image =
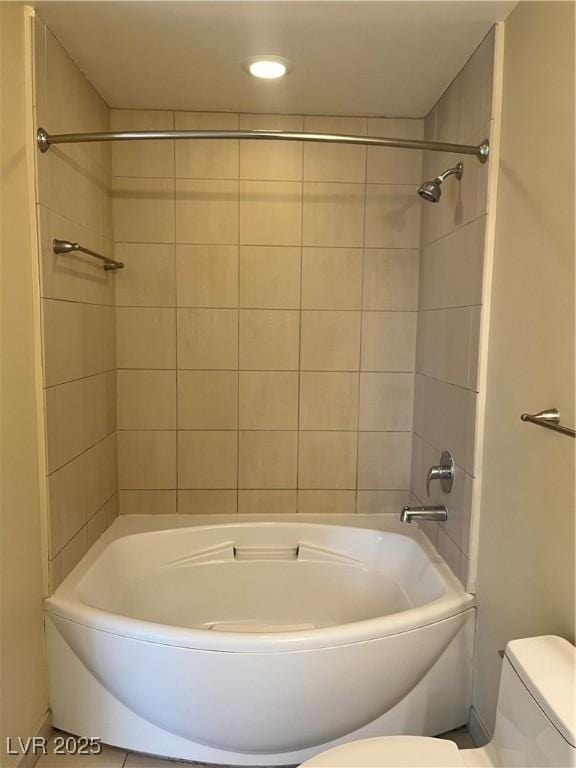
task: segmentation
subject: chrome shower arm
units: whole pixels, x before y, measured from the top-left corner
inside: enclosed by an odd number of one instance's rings
[[[440,174],[436,178],[437,182],[441,183],[447,178],[454,174],[459,181],[462,177],[463,173],[463,165],[460,161],[455,167],[451,168]]]

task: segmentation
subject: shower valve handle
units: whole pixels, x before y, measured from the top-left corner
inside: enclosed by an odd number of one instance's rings
[[[440,480],[442,490],[446,493],[450,493],[453,485],[455,472],[454,467],[454,461],[452,455],[449,451],[443,451],[441,457],[439,465],[432,466],[428,471],[426,479],[426,491],[428,496],[430,496],[430,482],[433,480]]]

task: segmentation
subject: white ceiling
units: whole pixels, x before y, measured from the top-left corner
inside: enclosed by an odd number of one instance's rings
[[[223,1],[125,1],[89,2],[38,0],[39,13],[108,103],[113,107],[229,111],[376,115],[424,117],[496,20],[504,20],[516,2],[408,0],[398,2],[349,0]],[[240,66],[245,59],[263,53],[276,54],[292,60],[295,69],[280,81],[259,81],[246,74]]]

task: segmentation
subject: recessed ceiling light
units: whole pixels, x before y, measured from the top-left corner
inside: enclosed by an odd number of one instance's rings
[[[292,68],[292,64],[288,60],[278,56],[263,55],[261,56],[253,57],[243,62],[243,68],[251,75],[258,78],[271,80],[280,78],[289,73]]]

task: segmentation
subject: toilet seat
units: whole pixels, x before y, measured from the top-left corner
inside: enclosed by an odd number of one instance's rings
[[[455,743],[447,740],[415,736],[386,736],[350,742],[326,751],[305,762],[300,768],[463,768],[465,764]]]

